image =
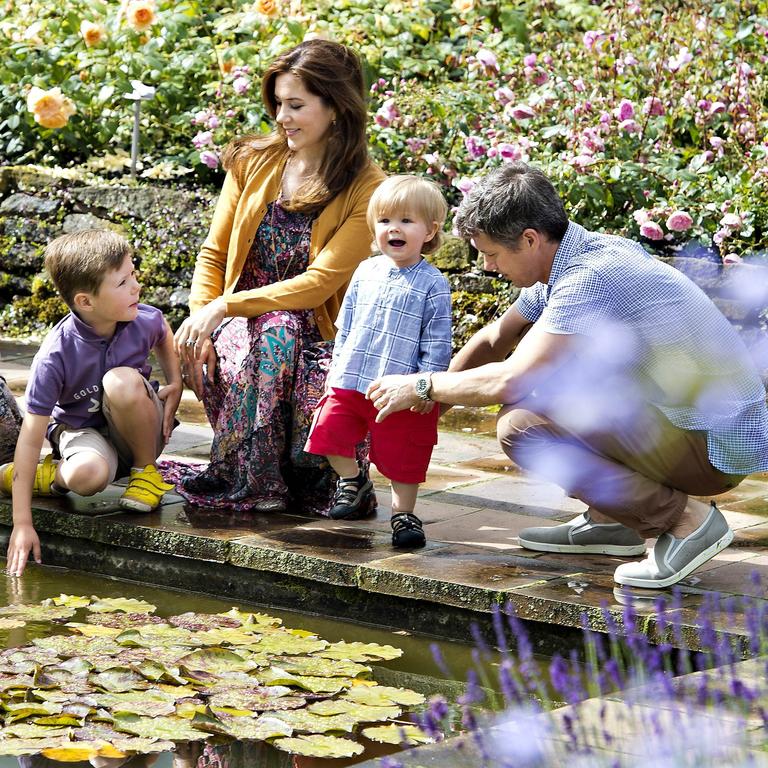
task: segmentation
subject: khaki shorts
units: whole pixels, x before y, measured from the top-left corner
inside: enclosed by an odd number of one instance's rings
[[[113,422],[108,399],[104,398],[102,405],[102,412],[107,423],[104,428],[71,428],[59,423],[51,433],[50,440],[55,452],[64,460],[84,451],[89,451],[97,454],[108,463],[110,474],[110,482],[116,478],[128,475],[133,464],[132,452],[122,435],[117,430]],[[162,427],[163,423],[164,405],[149,382],[144,380],[148,396],[154,403],[158,415],[155,436],[155,457],[159,456],[164,447]]]

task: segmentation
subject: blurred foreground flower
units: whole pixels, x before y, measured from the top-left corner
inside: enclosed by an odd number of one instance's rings
[[[106,37],[106,32],[103,26],[100,25],[87,20],[82,20],[80,27],[80,33],[86,46],[89,47],[94,47],[99,45]]]
[[[156,17],[156,7],[153,0],[133,0],[128,5],[126,11],[126,21],[128,25],[136,31],[145,31],[154,24]]]
[[[253,8],[259,13],[270,18],[276,18],[279,14],[279,7],[276,0],[257,0]]]
[[[35,121],[43,127],[54,129],[63,128],[68,122],[70,117],[76,112],[76,108],[72,100],[62,94],[61,90],[57,87],[48,90],[44,90],[38,87],[33,87],[27,96],[27,109],[34,114]]]
[[[209,150],[205,150],[200,153],[200,161],[210,168],[213,169],[217,168],[219,164],[219,157],[217,153]]]

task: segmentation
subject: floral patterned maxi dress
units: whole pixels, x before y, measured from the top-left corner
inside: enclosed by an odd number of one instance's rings
[[[236,317],[225,320],[212,335],[218,361],[212,385],[205,380],[203,402],[214,433],[210,464],[204,470],[175,463],[163,468],[166,477],[177,484],[177,491],[192,505],[203,508],[238,511],[253,511],[261,501],[283,500],[291,511],[326,514],[336,477],[324,458],[303,452],[315,406],[322,395],[333,344],[322,340],[312,310],[289,311],[277,310],[251,318]],[[307,269],[312,215],[286,211],[277,201],[269,205],[239,279],[236,291],[252,289],[295,277]]]

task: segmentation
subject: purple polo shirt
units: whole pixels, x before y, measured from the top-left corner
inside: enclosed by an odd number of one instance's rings
[[[25,396],[26,410],[34,415],[53,416],[54,423],[63,423],[70,427],[101,427],[106,424],[101,411],[102,378],[109,369],[126,366],[136,369],[148,380],[152,370],[147,360],[151,350],[165,339],[166,328],[162,312],[151,306],[139,304],[137,317],[132,322],[119,322],[112,338],[106,339],[96,334],[92,327],[71,313],[61,320],[48,334],[33,361]]]

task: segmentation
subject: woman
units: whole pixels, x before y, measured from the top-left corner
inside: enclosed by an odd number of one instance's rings
[[[204,507],[256,511],[279,511],[291,506],[322,512],[330,497],[332,477],[325,463],[302,452],[314,406],[323,389],[336,317],[348,281],[357,264],[369,254],[370,233],[365,220],[368,200],[385,175],[367,157],[365,89],[359,58],[344,45],[325,40],[310,40],[279,56],[262,77],[262,98],[278,126],[271,135],[240,138],[229,145],[222,160],[228,172],[209,232],[196,264],[190,298],[191,313],[174,335],[188,384],[203,401],[214,432],[211,461],[205,471],[186,470],[177,478],[178,490],[190,502]]]
[[[22,420],[22,416],[15,399],[4,378],[0,375],[0,464],[13,460],[16,443],[18,438]]]

